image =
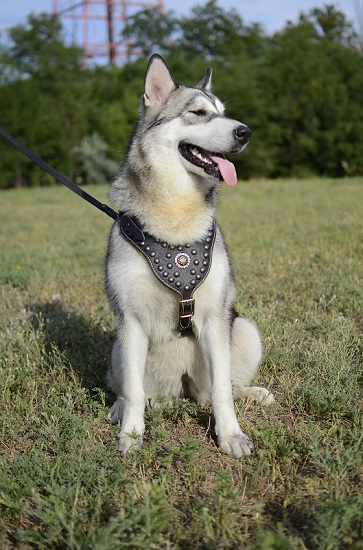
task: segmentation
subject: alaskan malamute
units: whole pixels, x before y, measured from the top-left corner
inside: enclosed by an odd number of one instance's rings
[[[210,68],[198,84],[190,87],[175,83],[161,56],[153,55],[148,65],[138,123],[119,175],[110,188],[110,197],[121,213],[110,233],[106,267],[106,292],[117,321],[117,338],[113,348],[108,379],[117,398],[109,413],[112,423],[121,422],[119,449],[125,454],[130,448],[139,449],[142,444],[145,405],[155,405],[157,398],[190,397],[202,405],[211,400],[215,419],[215,429],[220,448],[236,457],[249,456],[253,446],[240,428],[235,414],[233,398],[247,397],[269,404],[275,399],[265,388],[248,387],[257,372],[262,356],[262,347],[258,331],[253,323],[238,316],[234,306],[236,288],[229,255],[221,233],[215,222],[215,215],[219,184],[222,179],[229,186],[236,185],[237,178],[234,166],[222,153],[239,153],[247,146],[251,132],[248,127],[240,122],[225,117],[223,104],[211,91],[212,72]]]

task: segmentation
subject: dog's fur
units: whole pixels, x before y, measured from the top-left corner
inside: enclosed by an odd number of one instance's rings
[[[122,236],[116,223],[111,230],[106,265],[106,288],[109,301],[117,321],[117,339],[114,345],[108,379],[117,397],[108,415],[113,423],[122,421],[119,448],[125,454],[130,447],[137,449],[142,445],[145,404],[154,404],[159,396],[172,400],[172,396],[189,396],[202,405],[211,400],[215,418],[215,429],[220,447],[234,456],[250,455],[253,446],[240,428],[234,410],[232,390],[235,398],[248,397],[269,404],[275,399],[265,388],[248,387],[257,372],[262,356],[262,347],[258,331],[253,323],[237,316],[234,307],[236,291],[229,255],[219,228],[217,233],[210,272],[206,280],[195,292],[194,335],[181,338],[177,329],[178,295],[157,281],[143,255]],[[198,241],[205,237],[215,215],[216,201],[221,174],[218,167],[211,176],[198,163],[186,158],[178,147],[187,142],[201,148],[203,159],[207,151],[213,151],[214,158],[223,152],[240,152],[247,144],[250,132],[245,125],[225,117],[223,104],[211,91],[211,68],[194,88],[175,84],[161,56],[154,55],[149,62],[138,123],[119,176],[112,185],[110,195],[118,209],[137,219],[142,229],[156,237],[175,245]]]

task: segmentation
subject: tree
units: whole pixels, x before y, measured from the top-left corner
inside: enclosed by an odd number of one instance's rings
[[[0,69],[1,89],[0,110],[2,114],[2,126],[49,162],[68,175],[72,174],[77,162],[71,153],[72,148],[81,142],[82,137],[88,133],[87,120],[90,100],[85,71],[82,66],[82,53],[80,49],[65,45],[59,20],[47,14],[29,16],[25,25],[13,27],[8,33],[9,43],[2,48],[3,52]],[[1,186],[26,183],[35,184],[50,181],[35,165],[26,159],[20,159],[20,155],[12,151],[6,146],[0,158]]]
[[[274,130],[274,135],[270,135],[278,149],[275,159],[275,172],[269,175],[306,175],[314,173],[333,176],[344,175],[344,166],[348,166],[351,173],[362,173],[363,163],[359,154],[363,147],[363,106],[362,95],[357,92],[363,88],[362,60],[356,50],[326,36],[317,40],[316,31],[311,21],[300,21],[297,25],[290,24],[282,31],[274,35],[269,52],[265,69],[261,74],[268,101],[268,128]]]
[[[199,81],[210,63],[214,67],[213,89],[226,103],[227,115],[250,126],[253,132],[250,146],[244,154],[233,158],[241,177],[260,176],[274,177],[283,176],[363,174],[363,66],[363,59],[356,47],[351,24],[340,11],[329,5],[301,15],[297,23],[290,23],[271,37],[266,35],[258,24],[245,25],[236,10],[223,10],[216,0],[211,0],[193,9],[190,15],[177,21],[172,14],[145,10],[136,14],[125,31],[136,47],[148,56],[157,47],[165,55],[172,73],[180,82],[192,85]],[[136,120],[147,60],[140,57],[121,66],[84,68],[81,49],[66,45],[60,21],[49,15],[29,16],[25,25],[10,29],[8,40],[0,44],[0,109],[3,127],[63,173],[72,178],[94,169],[88,162],[95,150],[101,153],[95,167],[105,171],[110,165],[107,158],[120,162],[127,149],[127,144]],[[37,167],[4,142],[0,140],[0,188],[22,184],[31,185],[48,184],[49,180]],[[83,139],[97,133],[100,141]],[[79,151],[78,157],[71,151]]]
[[[82,52],[80,48],[65,45],[61,23],[55,16],[43,13],[39,15],[30,14],[25,25],[18,25],[9,29],[8,36],[10,43],[6,53],[7,61],[15,67],[19,76],[23,78],[25,76],[36,75],[46,78],[59,72],[80,71],[82,64]]]
[[[185,52],[188,57],[202,56],[207,60],[221,59],[225,58],[230,53],[232,48],[243,48],[244,34],[245,28],[241,17],[236,9],[226,10],[219,6],[217,0],[209,0],[203,5],[198,5],[193,8],[190,16],[182,17],[179,21],[179,25],[181,32],[180,36],[175,40],[175,44],[180,47]]]
[[[346,15],[332,4],[325,4],[324,8],[315,8],[306,14],[302,13],[300,16],[300,24],[310,23],[314,30],[316,38],[325,38],[331,41],[343,44],[344,45],[350,47],[354,46],[357,36],[354,30],[352,23],[347,20]]]
[[[144,56],[148,57],[156,50],[160,53],[166,52],[170,47],[171,41],[171,37],[177,26],[176,20],[171,11],[163,13],[156,9],[149,8],[139,11],[129,18],[122,32],[122,36],[128,43],[129,57],[134,52],[140,53]]]

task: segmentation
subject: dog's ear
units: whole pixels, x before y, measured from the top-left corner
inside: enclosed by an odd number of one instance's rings
[[[162,57],[155,53],[151,58],[146,72],[143,98],[144,106],[158,112],[166,102],[170,94],[176,87],[176,86]]]
[[[209,66],[205,75],[204,76],[198,83],[195,87],[204,90],[208,92],[211,92],[212,88],[212,67]]]

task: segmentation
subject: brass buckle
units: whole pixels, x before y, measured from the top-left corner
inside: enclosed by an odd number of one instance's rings
[[[186,318],[190,318],[194,315],[195,309],[195,300],[193,299],[188,299],[186,300],[181,300],[179,303],[179,318],[182,319]]]

